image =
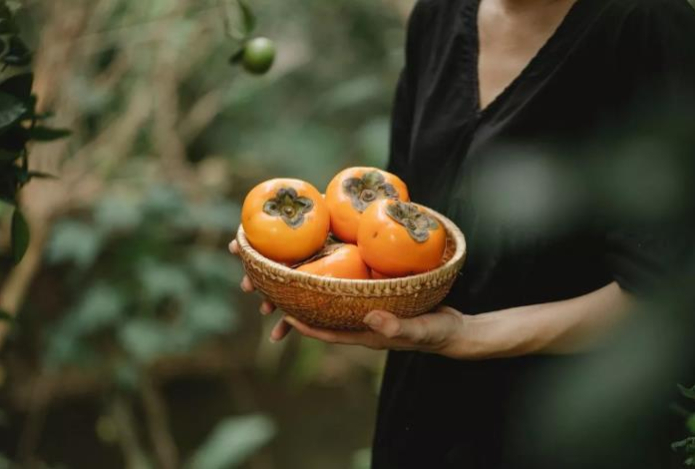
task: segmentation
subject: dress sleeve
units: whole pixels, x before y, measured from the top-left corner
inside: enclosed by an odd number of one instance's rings
[[[623,289],[639,296],[663,289],[680,273],[693,253],[694,235],[691,224],[693,192],[692,188],[695,181],[692,151],[683,151],[684,143],[668,133],[684,122],[683,116],[692,116],[695,94],[695,10],[684,0],[638,0],[623,22],[615,63],[622,69],[624,101],[621,105],[629,112],[624,121],[630,128],[627,135],[635,141],[637,127],[641,135],[659,141],[660,145],[647,156],[655,162],[655,166],[677,162],[682,186],[687,188],[681,196],[682,210],[666,210],[664,214],[645,218],[620,216],[610,222],[605,234],[605,258],[614,278]],[[640,184],[648,184],[654,174],[639,174]]]
[[[429,7],[430,0],[420,0],[415,6],[409,18],[406,32],[405,63],[404,67],[400,74],[397,86],[391,114],[390,146],[387,170],[403,178],[406,171],[410,149],[411,135],[414,117],[417,88],[419,60],[418,56],[422,46],[422,40],[423,27]]]

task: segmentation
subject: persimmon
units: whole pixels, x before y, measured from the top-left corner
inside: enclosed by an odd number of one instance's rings
[[[395,200],[386,199],[373,202],[361,216],[357,238],[357,243],[361,257],[370,268],[387,277],[400,277],[425,272],[440,266],[446,245],[445,227],[419,205]]]
[[[250,244],[264,256],[278,262],[292,264],[308,258],[320,250],[324,245],[328,236],[330,225],[329,213],[322,196],[316,188],[309,183],[296,179],[272,179],[258,185],[249,192],[244,201],[241,217],[243,229]]]
[[[336,244],[327,247],[323,253],[319,253],[316,260],[313,260],[297,268],[296,270],[321,276],[337,278],[352,279],[370,279],[369,269],[361,258],[357,246],[348,244]]]
[[[330,212],[331,222],[331,230],[336,237],[347,243],[356,243],[358,226],[362,214],[370,204],[377,200],[386,199],[409,201],[409,194],[405,183],[395,175],[372,167],[352,167],[342,171],[333,178],[326,189],[325,199]]]
[[[381,280],[393,278],[394,277],[388,276],[386,275],[373,269],[370,269],[370,275],[372,279],[377,280]]]

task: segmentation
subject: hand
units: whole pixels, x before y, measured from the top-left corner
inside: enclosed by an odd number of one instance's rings
[[[476,357],[475,348],[470,340],[466,341],[464,332],[468,332],[468,317],[451,308],[442,306],[433,312],[410,319],[400,319],[386,311],[374,311],[365,316],[365,322],[370,330],[363,332],[337,331],[311,327],[290,316],[285,315],[279,320],[271,331],[270,340],[276,342],[281,340],[289,334],[293,327],[302,335],[329,343],[359,345],[378,350],[414,350],[439,354],[453,358],[463,359]],[[270,315],[276,308],[270,301],[264,300],[259,308],[262,315]],[[245,293],[252,293],[255,289],[249,277],[244,275],[240,286]],[[229,251],[236,255],[240,254],[238,244],[235,239],[229,246]]]
[[[292,328],[290,324],[284,320],[285,316],[282,317],[276,324],[272,330],[270,336],[270,340],[274,342],[281,340],[288,335]],[[246,274],[241,281],[240,288],[246,293],[251,293],[255,291],[255,288],[250,278]],[[260,307],[260,313],[263,315],[269,315],[275,311],[276,307],[266,299],[264,299]],[[237,241],[233,240],[229,245],[230,252],[235,255],[239,255],[239,247]]]
[[[452,308],[441,306],[434,312],[409,319],[401,319],[386,311],[372,311],[363,320],[370,330],[364,332],[336,331],[311,327],[290,316],[285,317],[284,321],[290,324],[302,335],[329,343],[359,345],[378,350],[413,350],[438,354],[452,358],[460,359],[475,358],[475,348],[465,338],[467,330],[466,316]]]

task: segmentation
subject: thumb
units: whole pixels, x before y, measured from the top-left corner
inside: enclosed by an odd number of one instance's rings
[[[365,324],[372,330],[390,339],[399,338],[409,339],[415,341],[423,334],[417,324],[410,320],[401,319],[389,312],[377,310],[369,313],[364,319]]]

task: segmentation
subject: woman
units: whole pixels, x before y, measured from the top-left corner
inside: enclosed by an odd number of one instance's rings
[[[450,216],[468,237],[469,256],[463,272],[445,303],[434,313],[403,321],[385,311],[374,311],[364,319],[371,331],[358,333],[317,330],[286,316],[273,330],[271,339],[280,340],[293,328],[305,336],[333,343],[354,344],[390,351],[382,387],[373,454],[373,468],[491,468],[536,467],[524,459],[524,436],[534,432],[534,422],[517,413],[525,385],[541,370],[561,368],[574,359],[560,356],[585,352],[627,314],[636,296],[652,288],[665,253],[664,244],[654,242],[655,237],[586,219],[566,231],[553,224],[533,230],[487,216],[484,180],[498,168],[514,168],[515,154],[540,152],[578,169],[585,163],[569,149],[636,120],[635,106],[682,103],[693,95],[695,14],[685,0],[420,0],[415,7],[408,25],[405,68],[401,76],[394,105],[389,169],[407,181],[413,199]],[[274,307],[265,301],[260,310],[268,315]],[[250,292],[254,288],[246,277],[241,288]],[[516,178],[528,177],[522,168]]]

